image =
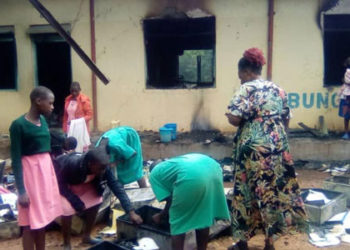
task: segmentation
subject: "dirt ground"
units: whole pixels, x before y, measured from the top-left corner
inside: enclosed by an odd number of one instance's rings
[[[310,244],[307,235],[296,234],[298,235],[291,235],[280,238],[275,244],[276,249],[281,250],[299,250],[297,249],[306,250],[318,249]],[[329,174],[313,170],[301,170],[297,170],[299,182],[302,188],[322,187],[323,180],[329,176]],[[60,232],[56,230],[47,231],[46,238],[46,243],[47,249],[51,250],[62,249],[61,245],[62,239]],[[209,243],[208,250],[224,250],[233,243],[230,237],[226,236],[214,240]],[[16,239],[6,240],[0,241],[0,249],[9,249],[14,250],[21,249],[21,238]],[[249,247],[253,250],[262,250],[264,246],[264,239],[262,235],[258,235],[249,241]],[[73,249],[88,249],[88,246],[80,244],[80,239],[77,235],[72,238],[72,243]],[[335,247],[330,247],[326,249],[346,250],[350,248],[349,244],[342,243],[342,244]],[[105,225],[100,224],[95,227],[94,232],[96,235]],[[114,238],[106,238],[106,240],[111,240]],[[230,186],[226,184],[225,186]]]

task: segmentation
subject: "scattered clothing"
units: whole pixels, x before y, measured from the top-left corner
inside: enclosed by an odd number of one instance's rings
[[[350,228],[350,213],[347,211],[335,215],[323,224],[318,226],[314,224],[310,226],[309,238],[309,242],[314,245],[318,247],[327,247],[337,245],[343,242],[350,243],[350,234],[348,233]]]
[[[10,191],[1,185],[0,186],[0,195],[4,194],[8,194],[12,192]]]
[[[312,190],[309,190],[305,200],[305,203],[310,202],[310,204],[312,204],[316,202],[321,203],[324,205],[330,202],[332,200],[329,200],[323,192],[316,191],[311,189]]]
[[[157,200],[162,201],[171,196],[172,200],[171,206],[169,212],[170,217],[169,219],[171,230],[171,235],[178,235],[194,229],[201,229],[212,226],[217,219],[229,220],[230,217],[224,192],[221,167],[216,161],[206,155],[198,154],[188,154],[175,157],[160,163],[155,166],[150,175],[150,182],[153,190],[156,196]]]
[[[307,227],[305,210],[296,178],[292,157],[289,151],[287,136],[282,119],[289,119],[289,108],[287,104],[287,93],[275,84],[261,79],[242,84],[239,90],[232,99],[228,107],[231,114],[243,118],[234,140],[235,144],[234,153],[235,176],[232,219],[234,239],[238,240],[247,241],[261,229],[265,232],[266,237],[272,237],[287,232],[293,228],[304,231]]]
[[[78,119],[72,120],[70,124],[68,133],[68,137],[72,137],[76,138],[77,142],[77,145],[75,151],[81,153],[87,151],[88,148],[91,143],[90,140],[89,132],[88,132],[84,118],[80,118]]]
[[[350,140],[350,137],[348,133],[345,133],[342,137],[342,139],[348,140],[349,138]]]
[[[103,138],[108,138],[108,150],[111,158],[110,159],[111,163],[117,163],[116,172],[119,181],[123,184],[128,184],[132,182],[136,181],[142,178],[144,174],[143,169],[143,163],[141,143],[140,138],[136,130],[130,127],[126,126],[122,126],[110,130],[104,133],[99,140],[95,146],[99,146]]]

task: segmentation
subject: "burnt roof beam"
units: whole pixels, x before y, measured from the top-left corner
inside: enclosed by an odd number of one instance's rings
[[[96,75],[104,84],[108,84],[109,83],[109,79],[103,74],[95,64],[80,47],[75,41],[62,27],[48,10],[37,0],[29,0],[29,1],[35,8],[48,22],[57,32],[61,37],[65,39],[68,44],[72,47],[79,56],[85,63]]]

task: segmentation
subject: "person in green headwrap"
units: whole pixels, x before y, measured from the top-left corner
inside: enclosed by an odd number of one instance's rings
[[[180,250],[184,248],[185,233],[192,230],[196,230],[197,249],[202,250],[206,249],[209,233],[209,227],[213,225],[216,219],[230,220],[230,216],[224,191],[223,182],[222,170],[219,164],[213,159],[205,155],[196,153],[192,153],[172,158],[158,164],[151,170],[150,181],[152,188],[158,201],[167,201],[165,209],[153,216],[153,221],[158,224],[169,216],[170,229],[172,237],[172,249]]]
[[[124,185],[136,181],[138,182],[140,188],[143,188],[147,186],[144,178],[143,165],[142,151],[140,138],[137,132],[132,128],[127,126],[123,126],[114,128],[104,133],[97,142],[96,146],[100,145],[102,139],[108,139],[107,150],[110,155],[110,161],[112,164],[116,164],[116,174],[119,181]]]

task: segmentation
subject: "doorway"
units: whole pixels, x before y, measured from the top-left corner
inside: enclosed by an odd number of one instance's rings
[[[55,96],[54,111],[48,119],[49,127],[61,127],[64,109],[64,100],[69,94],[70,85],[72,80],[71,59],[71,53],[69,44],[62,39],[58,34],[35,34],[31,36],[34,44],[36,65],[36,80],[37,86],[44,86],[52,90]]]

